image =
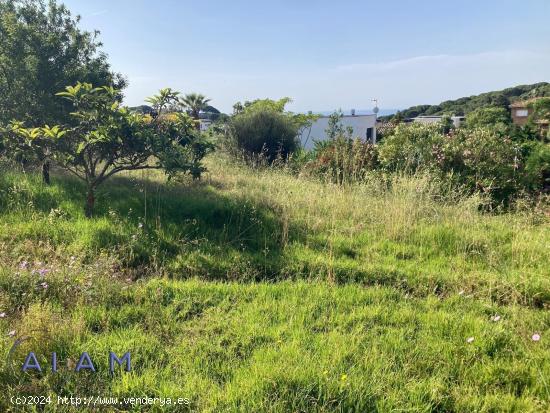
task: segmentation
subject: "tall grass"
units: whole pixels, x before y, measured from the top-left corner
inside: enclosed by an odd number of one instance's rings
[[[7,397],[15,394],[174,396],[188,397],[191,404],[172,411],[548,411],[550,399],[550,321],[548,309],[550,301],[550,225],[544,212],[524,211],[490,214],[482,212],[483,199],[455,192],[429,176],[368,176],[363,184],[334,185],[274,167],[253,169],[218,155],[208,158],[209,171],[201,182],[168,182],[158,173],[129,174],[112,180],[98,196],[97,215],[90,220],[83,217],[84,190],[78,182],[57,172],[51,186],[44,186],[37,175],[4,168],[0,176],[0,314],[1,348],[0,380],[7,396],[0,399],[0,410],[15,410]],[[18,369],[30,349],[44,362],[51,351],[70,364],[84,351],[89,351],[100,366],[98,375],[70,373],[64,366],[58,374],[23,373]],[[117,352],[132,351],[134,373],[108,375],[104,353],[110,349]],[[29,337],[11,351],[16,338]],[[530,338],[536,333],[543,338],[538,342]]]

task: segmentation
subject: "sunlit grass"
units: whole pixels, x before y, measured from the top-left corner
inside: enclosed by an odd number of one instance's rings
[[[547,411],[550,407],[550,314],[550,233],[547,216],[532,211],[491,214],[480,212],[481,198],[463,196],[426,177],[373,176],[365,184],[343,187],[295,176],[282,169],[250,169],[218,155],[208,160],[209,171],[201,182],[168,182],[158,173],[139,173],[112,180],[99,193],[95,218],[84,219],[82,186],[71,178],[56,174],[50,187],[42,185],[37,175],[3,170],[0,180],[0,294],[2,369],[0,380],[7,394],[89,394],[188,397],[193,411]],[[6,357],[16,337],[32,337],[18,347],[11,358],[18,369],[30,348],[44,361],[52,350],[63,360],[77,358],[82,351],[89,351],[100,366],[98,375],[68,373],[22,374]],[[131,350],[135,372],[109,377],[104,352]],[[0,403],[1,410],[12,408],[4,397]],[[541,341],[531,340],[534,333],[541,335]]]

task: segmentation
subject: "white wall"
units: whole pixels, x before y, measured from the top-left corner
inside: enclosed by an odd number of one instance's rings
[[[341,118],[342,125],[346,128],[351,126],[353,129],[353,138],[359,138],[366,141],[368,127],[369,128],[373,128],[373,143],[376,143],[376,115],[356,115],[354,116],[348,115]],[[329,116],[324,116],[319,118],[313,123],[311,127],[304,130],[299,138],[302,146],[306,149],[312,149],[314,146],[314,140],[319,141],[326,140],[327,138],[325,131],[328,128]]]

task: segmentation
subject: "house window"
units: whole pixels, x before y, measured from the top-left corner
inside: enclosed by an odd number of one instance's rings
[[[519,117],[527,117],[528,115],[528,110],[526,109],[517,109],[516,112],[516,116]]]
[[[370,141],[372,141],[373,135],[373,128],[371,127],[372,128],[367,128],[366,135],[366,139]]]

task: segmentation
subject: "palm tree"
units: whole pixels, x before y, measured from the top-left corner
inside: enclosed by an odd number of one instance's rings
[[[200,111],[206,109],[210,100],[205,97],[204,95],[195,93],[190,93],[181,98],[181,102],[187,109],[190,116],[195,120],[199,120],[199,115]],[[200,124],[197,122],[197,128],[201,129],[200,128]]]

